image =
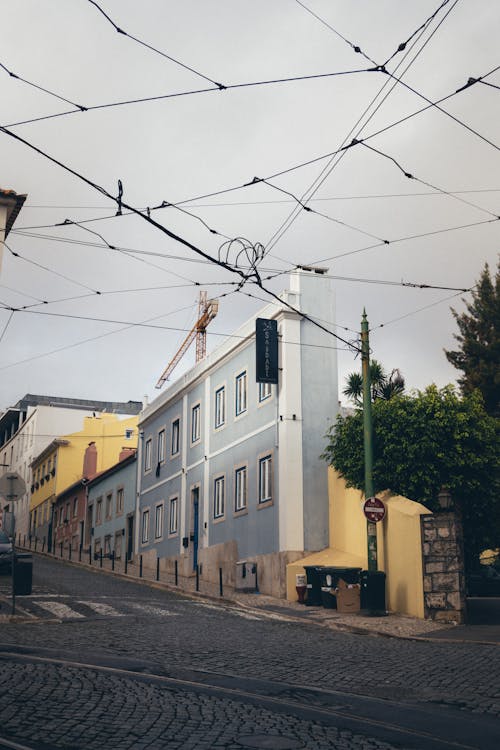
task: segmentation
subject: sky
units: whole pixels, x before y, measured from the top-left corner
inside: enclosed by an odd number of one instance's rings
[[[141,0],[24,0],[16,3],[0,0],[0,186],[28,196],[6,243],[0,279],[0,410],[13,404],[26,393],[121,401],[159,395],[154,385],[195,321],[200,288],[219,301],[219,313],[208,329],[207,347],[210,352],[271,299],[288,286],[288,272],[298,265],[320,265],[334,278],[336,319],[322,322],[332,329],[332,346],[338,347],[339,382],[361,365],[355,351],[334,336],[356,343],[364,307],[369,318],[371,353],[389,370],[400,368],[409,389],[454,382],[459,374],[447,361],[443,350],[453,348],[456,325],[449,307],[461,311],[486,262],[496,269],[499,237],[500,60],[498,56],[499,3],[466,1],[334,0]],[[265,251],[257,266],[264,289],[240,276],[244,270],[235,237]],[[173,374],[174,379],[194,363],[194,345]],[[118,210],[119,180],[123,202],[137,211]],[[151,218],[171,234],[145,221],[149,207]],[[470,79],[483,79],[461,90]]]

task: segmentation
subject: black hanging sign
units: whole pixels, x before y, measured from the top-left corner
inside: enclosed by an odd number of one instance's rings
[[[274,384],[278,384],[278,344],[277,321],[275,320],[258,318],[256,320],[256,382]]]

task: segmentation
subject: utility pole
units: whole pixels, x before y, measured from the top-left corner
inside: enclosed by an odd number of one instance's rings
[[[369,327],[365,309],[363,312],[361,327],[362,370],[363,388],[363,420],[364,442],[365,472],[365,500],[374,496],[373,475],[373,438],[372,415],[370,364]],[[377,540],[376,523],[367,520],[368,569],[368,571],[377,571]]]

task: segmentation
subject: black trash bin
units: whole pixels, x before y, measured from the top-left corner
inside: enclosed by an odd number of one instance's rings
[[[14,574],[14,592],[16,596],[30,595],[32,592],[32,574],[33,564],[32,555],[29,553],[16,553],[15,557]]]
[[[322,566],[320,570],[320,576],[322,596],[322,603],[325,608],[337,608],[335,590],[341,577],[347,584],[359,584],[361,568],[348,567],[342,566]],[[331,593],[327,596],[325,593],[327,589]]]
[[[311,606],[322,606],[321,577],[322,566],[303,566],[306,572],[307,588],[306,605]]]
[[[361,610],[367,610],[370,614],[381,615],[386,614],[386,599],[385,594],[386,574],[382,571],[370,571],[366,570],[361,572]]]

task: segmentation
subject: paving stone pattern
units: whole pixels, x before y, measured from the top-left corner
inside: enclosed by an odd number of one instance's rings
[[[78,750],[108,749],[133,750],[160,749],[179,750],[241,750],[239,739],[259,734],[291,741],[290,746],[319,750],[395,750],[392,745],[346,731],[274,713],[242,702],[143,684],[112,675],[104,675],[88,669],[34,664],[21,665],[2,662],[2,684],[0,690],[1,735],[14,737],[20,742],[50,744],[51,747]]]

